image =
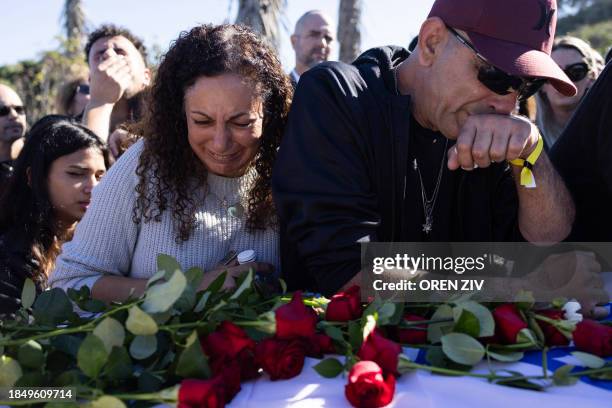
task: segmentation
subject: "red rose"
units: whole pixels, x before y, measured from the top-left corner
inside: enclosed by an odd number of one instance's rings
[[[612,327],[601,324],[593,320],[585,319],[577,324],[573,334],[573,339],[577,349],[583,351],[603,357],[607,357],[612,356]]]
[[[335,353],[335,349],[332,338],[325,334],[317,333],[306,341],[307,355],[310,357],[322,358],[323,354],[328,354]]]
[[[427,343],[427,324],[415,326],[426,330],[418,330],[410,328],[399,328],[397,331],[398,339],[400,343],[411,344],[422,344]],[[407,314],[404,316],[404,320],[410,322],[428,320],[425,318],[417,315],[411,314]]]
[[[300,374],[302,370],[305,358],[306,348],[304,339],[282,340],[271,338],[264,340],[257,344],[256,349],[256,358],[263,370],[269,374],[271,380],[286,379],[292,378]]]
[[[546,322],[536,319],[537,322],[541,329],[544,334],[546,346],[567,346],[569,343],[569,339],[560,331],[550,323]],[[542,311],[538,311],[537,315],[538,314],[551,319],[556,320],[564,320],[564,310],[544,310]]]
[[[233,361],[224,367],[221,372],[218,376],[221,379],[225,393],[225,401],[229,403],[233,398],[241,389],[241,366],[237,361]]]
[[[329,321],[334,321],[343,322],[356,319],[362,316],[362,311],[359,286],[355,285],[346,291],[338,293],[333,296],[326,309],[325,319]]]
[[[369,360],[378,364],[383,370],[386,375],[388,373],[398,375],[397,369],[398,363],[398,358],[402,348],[396,343],[383,337],[377,330],[374,330],[363,343],[358,353],[359,358],[362,360]]]
[[[517,336],[520,330],[528,327],[527,323],[522,318],[515,304],[504,304],[497,307],[493,310],[493,315],[495,322],[495,328],[497,337],[505,344],[515,344],[517,341]]]
[[[276,337],[280,339],[309,338],[314,335],[317,318],[315,312],[310,308],[305,306],[302,301],[301,292],[297,291],[290,302],[278,308],[275,313],[276,325]]]
[[[354,365],[350,371],[348,379],[348,383],[345,387],[345,395],[347,399],[354,407],[361,408],[374,408],[386,406],[393,400],[395,388],[395,377],[389,373],[385,378],[381,369],[375,362],[369,361],[360,361]]]
[[[255,349],[255,342],[249,338],[242,328],[228,321],[224,321],[219,326],[216,331],[210,334],[205,338],[201,340],[202,347],[206,355],[210,357],[211,366],[214,374],[218,374],[223,370],[225,366],[236,360],[241,368],[241,378],[244,380],[251,379],[256,377],[258,368],[255,363],[254,353]]]
[[[220,408],[224,407],[226,402],[225,397],[225,389],[222,384],[220,378],[216,377],[209,380],[189,379],[184,379],[181,383],[178,394],[178,400],[177,408]]]

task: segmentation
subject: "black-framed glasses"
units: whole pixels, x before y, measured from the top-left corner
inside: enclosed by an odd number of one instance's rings
[[[450,26],[446,26],[455,37],[460,42],[474,52],[476,55],[484,64],[479,67],[478,74],[478,80],[489,89],[499,95],[506,95],[512,92],[516,91],[518,95],[518,100],[525,100],[533,95],[546,83],[547,79],[543,78],[527,78],[511,75],[496,67],[489,63],[485,57],[481,55],[475,47],[466,39]]]
[[[0,106],[0,117],[9,115],[12,108],[18,115],[24,115],[25,113],[25,108],[24,106],[14,105],[3,105],[5,106]]]
[[[586,77],[589,72],[589,67],[587,63],[583,62],[579,62],[577,63],[571,64],[567,66],[563,69],[564,72],[572,82],[576,83],[582,80]]]
[[[79,84],[76,89],[76,93],[79,93],[85,95],[89,95],[90,93],[90,86],[87,84]]]

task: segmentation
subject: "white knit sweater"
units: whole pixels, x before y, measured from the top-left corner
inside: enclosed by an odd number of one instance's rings
[[[256,250],[257,261],[271,263],[280,273],[280,264],[277,232],[272,229],[250,233],[245,228],[245,214],[229,213],[228,207],[240,202],[245,209],[247,192],[254,180],[254,171],[239,178],[228,178],[208,174],[209,193],[205,194],[203,187],[193,192],[198,197],[202,197],[201,205],[196,211],[196,227],[187,241],[175,243],[176,231],[173,225],[172,210],[167,210],[162,214],[161,222],[149,221],[136,224],[132,221],[132,212],[136,199],[135,187],[139,181],[135,172],[144,144],[140,140],[122,156],[93,191],[91,205],[77,227],[72,241],[65,243],[57,260],[55,269],[49,279],[49,284],[54,287],[77,289],[83,285],[91,286],[102,276],[108,274],[137,278],[150,278],[156,271],[156,259],[158,254],[163,253],[176,258],[184,270],[193,267],[200,267],[206,271],[214,268],[231,249],[238,252],[248,249]]]

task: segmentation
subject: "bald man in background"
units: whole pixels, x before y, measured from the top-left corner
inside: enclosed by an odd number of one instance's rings
[[[23,145],[26,128],[26,119],[25,108],[20,97],[13,89],[6,85],[0,83],[0,192],[4,183],[12,172],[12,163],[17,157]]]
[[[331,52],[331,45],[335,39],[333,22],[329,17],[319,10],[311,10],[302,15],[297,21],[293,35],[291,37],[292,46],[295,52],[296,65],[290,74],[291,82],[295,88],[299,79],[302,74],[309,69],[319,63],[328,60]]]

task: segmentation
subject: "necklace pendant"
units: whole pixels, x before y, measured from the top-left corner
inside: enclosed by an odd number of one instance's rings
[[[432,221],[431,217],[427,217],[425,223],[424,222],[422,231],[428,234],[432,231]]]

